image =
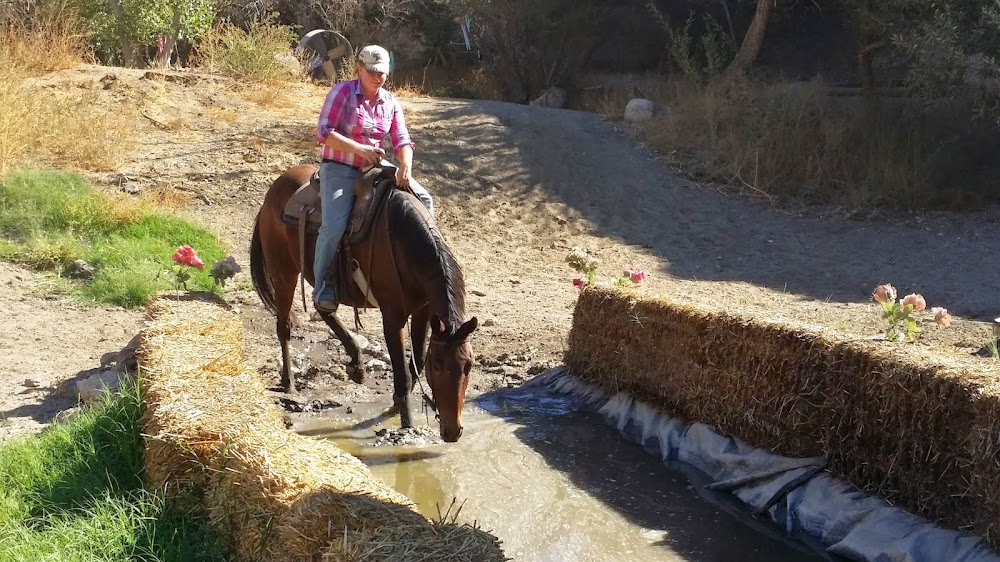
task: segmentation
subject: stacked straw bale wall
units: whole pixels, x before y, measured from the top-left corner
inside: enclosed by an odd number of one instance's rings
[[[415,511],[413,503],[375,478],[361,462],[328,442],[301,436],[285,429],[282,417],[270,402],[259,376],[245,368],[242,347],[243,331],[239,316],[218,304],[194,300],[181,301],[162,298],[151,303],[140,349],[144,403],[145,465],[150,486],[170,491],[195,490],[204,498],[213,523],[231,543],[239,560],[265,561],[446,560],[486,562],[506,560],[495,537],[471,526],[441,521],[433,523]]]
[[[995,548],[1000,547],[1000,369],[995,362],[973,357],[941,356],[918,344],[887,344],[878,340],[850,341],[816,327],[795,326],[652,298],[628,291],[594,288],[583,291],[577,304],[565,359],[570,372],[607,390],[628,393],[675,416],[712,425],[724,433],[787,456],[829,455],[831,471],[869,492],[947,526],[980,534]]]

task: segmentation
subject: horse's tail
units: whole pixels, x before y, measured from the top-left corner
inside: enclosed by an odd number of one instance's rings
[[[275,314],[277,310],[273,286],[265,265],[262,245],[259,231],[260,225],[260,216],[258,213],[253,231],[250,249],[250,268],[253,285],[264,306],[271,312]]]

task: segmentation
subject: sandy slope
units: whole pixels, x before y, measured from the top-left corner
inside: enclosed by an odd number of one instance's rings
[[[900,224],[867,223],[834,216],[802,215],[760,206],[744,198],[684,179],[616,128],[591,114],[479,101],[409,98],[405,100],[416,145],[416,174],[437,198],[438,222],[464,268],[469,287],[468,312],[491,321],[473,339],[483,367],[473,376],[479,390],[513,381],[500,373],[517,374],[560,361],[576,294],[564,257],[574,245],[589,248],[601,258],[601,273],[614,276],[625,267],[642,267],[648,274],[646,290],[673,298],[696,300],[726,309],[826,327],[849,337],[872,337],[880,332],[878,312],[867,296],[878,282],[892,282],[904,293],[919,290],[931,306],[945,306],[963,318],[984,320],[1000,315],[998,264],[1000,211],[989,210],[973,215],[910,215]],[[137,110],[139,115],[133,154],[118,170],[145,191],[174,189],[191,200],[182,210],[217,231],[230,245],[239,263],[246,265],[252,221],[270,181],[289,165],[317,158],[310,132],[326,89],[297,83],[282,90],[262,90],[215,77],[191,74],[145,75],[143,71],[88,66],[47,77],[43,81],[66,92],[79,88],[96,91],[109,111]],[[45,278],[9,265],[0,267],[0,310],[5,311],[0,352],[9,357],[1,436],[43,423],[68,402],[56,385],[97,366],[97,357],[125,345],[139,327],[140,312],[100,311],[36,295]],[[341,396],[375,396],[391,384],[377,375],[365,390],[342,382],[344,356],[317,322],[309,322],[296,334],[301,345],[329,346],[329,353],[313,352],[307,387],[337,389]],[[226,296],[240,308],[247,319],[249,363],[273,379],[277,350],[272,321],[261,309],[243,273]],[[976,352],[987,339],[988,325],[963,319],[946,331],[927,326],[921,344],[944,354]],[[119,184],[117,173],[89,173],[95,184],[111,189]],[[370,339],[380,339],[377,312],[362,315]],[[40,388],[25,388],[25,378],[39,382]]]

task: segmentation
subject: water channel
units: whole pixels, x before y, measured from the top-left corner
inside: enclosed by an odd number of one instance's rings
[[[787,538],[769,522],[754,518],[731,494],[705,491],[695,469],[679,464],[667,465],[626,440],[573,397],[551,393],[535,385],[486,393],[467,404],[464,417],[465,432],[458,444],[443,444],[434,439],[409,445],[377,446],[376,430],[398,428],[398,418],[378,417],[386,405],[383,396],[377,402],[353,403],[350,410],[339,407],[322,414],[294,418],[293,429],[303,434],[334,440],[340,447],[361,459],[385,483],[411,498],[425,515],[433,517],[448,509],[454,498],[461,506],[461,521],[474,521],[501,538],[507,555],[522,562],[555,562],[626,561],[754,562],[839,560],[804,542]],[[437,430],[435,421],[419,414],[420,424]]]

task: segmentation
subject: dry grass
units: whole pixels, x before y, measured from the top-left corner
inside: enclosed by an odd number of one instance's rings
[[[63,96],[54,96],[49,103],[47,112],[40,117],[51,123],[53,113],[61,124],[58,130],[40,129],[48,133],[48,137],[33,147],[36,152],[49,156],[62,166],[93,171],[116,171],[132,147],[137,133],[139,113],[137,108],[132,106],[117,107],[114,111],[109,111],[99,92],[91,90],[80,93],[68,92]]]
[[[36,4],[31,14],[7,14],[7,20],[0,20],[0,59],[5,67],[16,66],[22,74],[35,75],[75,67],[85,60],[92,58],[84,24],[69,0],[44,0]]]
[[[228,108],[209,108],[205,111],[207,116],[210,121],[219,121],[232,124],[240,118],[240,113],[234,109],[226,107]]]
[[[723,88],[701,88],[680,80],[644,78],[620,88],[586,90],[575,105],[621,120],[626,102],[633,97],[652,98],[663,109],[641,131],[648,144],[694,177],[725,183],[739,191],[771,200],[792,197],[808,202],[837,204],[856,209],[877,206],[908,208],[963,208],[987,201],[1000,172],[996,165],[983,167],[1000,144],[998,132],[987,127],[970,127],[971,115],[959,107],[931,109],[901,100],[885,100],[877,106],[867,106],[860,97],[832,97],[821,81],[768,87],[742,80]]]
[[[135,111],[125,107],[110,112],[102,103],[97,92],[60,92],[54,89],[39,87],[32,78],[38,75],[75,66],[89,56],[89,49],[75,13],[59,0],[40,4],[28,19],[0,22],[0,144],[0,174],[6,174],[16,167],[39,160],[85,170],[105,171],[116,169],[133,138],[136,124]]]
[[[245,369],[242,347],[242,321],[222,304],[194,300],[180,301],[165,297],[151,303],[140,350],[146,408],[142,425],[147,445],[144,459],[152,486],[170,491],[195,488],[202,491],[213,523],[233,544],[239,560],[426,561],[446,560],[488,562],[505,560],[496,538],[473,526],[459,525],[455,520],[431,522],[416,512],[411,502],[376,479],[361,462],[327,441],[307,438],[286,430],[258,375]]]
[[[158,209],[183,209],[188,207],[194,199],[194,195],[189,191],[179,189],[171,185],[164,185],[155,187],[147,191],[143,191],[139,198]]]
[[[920,345],[888,345],[883,341],[848,340],[828,330],[778,323],[701,306],[685,305],[634,293],[603,289],[586,289],[577,302],[565,360],[571,372],[612,392],[624,391],[677,417],[706,423],[750,443],[790,456],[829,456],[829,469],[860,487],[951,528],[971,530],[987,539],[994,547],[1000,545],[1000,463],[1000,444],[995,440],[1000,428],[1000,366],[995,361],[964,355],[945,355]]]
[[[287,84],[267,82],[258,85],[242,93],[244,98],[262,107],[269,108],[277,108],[284,109],[295,107],[295,103],[283,90],[287,88]]]

